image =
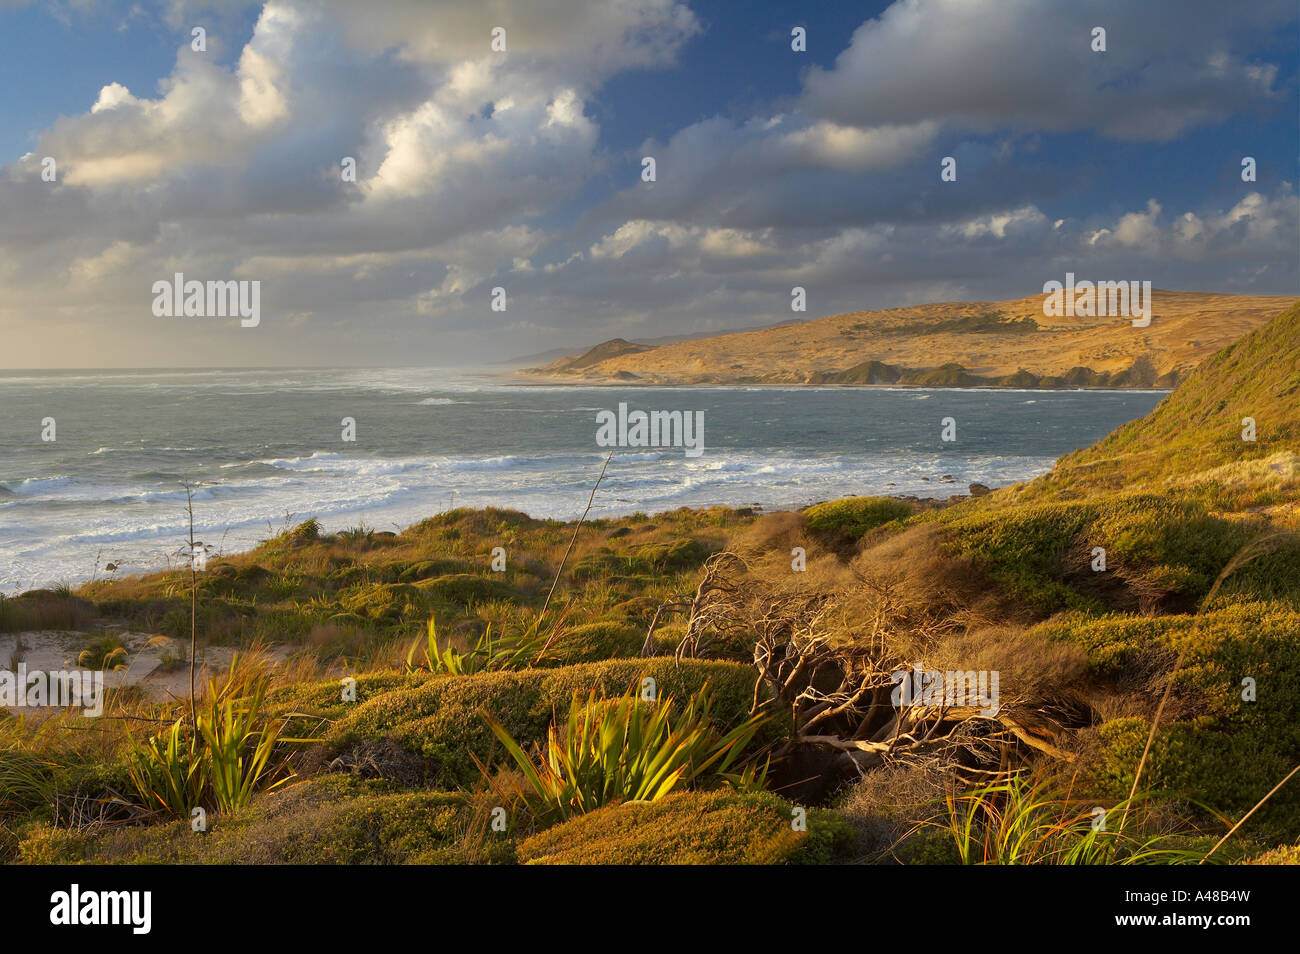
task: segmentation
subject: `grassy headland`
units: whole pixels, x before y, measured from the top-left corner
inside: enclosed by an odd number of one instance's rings
[[[761,329],[659,344],[636,344],[618,339],[522,373],[536,380],[654,386],[789,384],[869,386],[1060,388],[1172,388],[1205,358],[1264,324],[1297,301],[1287,297],[1231,295],[1155,289],[1152,294],[1152,321],[1145,327],[1133,327],[1125,317],[1044,315],[1044,295],[996,302],[938,303],[868,312],[856,312],[786,323]]]

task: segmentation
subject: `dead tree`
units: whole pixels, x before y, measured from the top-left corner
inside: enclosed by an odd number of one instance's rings
[[[743,632],[752,644],[756,678],[752,709],[775,705],[789,713],[793,731],[775,755],[819,751],[827,773],[849,778],[889,762],[930,762],[971,779],[1014,770],[1030,750],[1055,758],[1071,759],[1060,740],[1063,729],[1059,713],[1049,703],[1017,693],[1016,686],[1003,687],[997,711],[957,700],[936,705],[899,701],[900,673],[908,673],[947,637],[959,632],[967,622],[949,608],[937,609],[907,601],[897,580],[878,579],[859,573],[850,609],[842,592],[814,592],[793,588],[783,591],[750,575],[743,560],[727,552],[708,560],[694,598],[663,604],[647,637],[647,647],[662,612],[690,610],[687,632],[678,648],[678,658],[704,656]]]
[[[742,558],[729,550],[711,555],[703,564],[701,577],[693,596],[664,602],[657,608],[644,640],[641,656],[653,655],[658,647],[654,635],[664,614],[689,613],[685,635],[674,650],[677,659],[704,657],[729,641],[729,637],[742,632],[747,626],[740,611],[752,582],[745,576],[748,567]]]

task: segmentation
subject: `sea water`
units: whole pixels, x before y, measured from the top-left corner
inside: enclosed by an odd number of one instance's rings
[[[363,525],[393,531],[452,507],[508,507],[540,517],[573,518],[581,514],[608,450],[597,443],[597,414],[629,407],[703,415],[703,453],[690,457],[680,448],[616,447],[591,511],[593,517],[716,505],[788,508],[855,494],[892,494],[947,498],[978,482],[994,487],[1040,475],[1061,455],[1086,445],[1156,406],[1160,392],[758,387],[662,388],[522,385],[506,376],[431,369],[0,372],[0,592],[86,581],[114,564],[119,575],[167,566],[176,560],[188,531],[184,478],[192,484],[196,534],[214,553],[239,551],[312,516],[328,531]],[[343,418],[355,419],[355,441],[343,441]],[[54,441],[41,440],[47,418],[54,418]]]

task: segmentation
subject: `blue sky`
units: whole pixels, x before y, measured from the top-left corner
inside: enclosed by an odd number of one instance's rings
[[[789,288],[808,288],[809,316],[945,300],[991,300],[1029,295],[1068,270],[1095,277],[1152,280],[1156,287],[1296,295],[1300,236],[1295,188],[1300,141],[1295,3],[1266,0],[1227,6],[1217,0],[900,0],[896,4],[646,0],[593,4],[561,0],[403,0],[242,3],[0,0],[0,331],[10,345],[6,366],[412,363],[489,360],[550,348],[764,324],[789,318]],[[161,322],[150,312],[152,282],[182,270],[189,278],[261,280],[265,321],[255,330],[220,322]],[[340,157],[357,158],[357,183],[339,181]],[[641,156],[656,157],[657,182],[639,181]],[[957,182],[939,181],[942,157],[957,158]],[[507,53],[490,50],[488,31],[507,28]],[[791,27],[807,28],[807,52],[790,50]],[[508,289],[506,312],[487,307],[493,287]],[[1257,159],[1257,181],[1241,181],[1241,157]],[[1089,48],[1094,25],[1107,29],[1105,52]],[[192,27],[207,30],[208,50],[190,49]],[[41,180],[44,157],[57,159],[57,181]]]

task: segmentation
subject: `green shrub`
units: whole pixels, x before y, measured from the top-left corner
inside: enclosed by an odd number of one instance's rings
[[[354,674],[356,699],[352,702],[343,700],[343,686],[340,678],[298,684],[273,690],[268,697],[269,703],[277,713],[299,712],[331,719],[336,719],[353,710],[360,704],[393,691],[413,688],[421,685],[429,679],[429,673],[403,673],[395,670]]]
[[[296,543],[302,543],[313,542],[319,539],[321,535],[321,527],[319,521],[315,518],[311,518],[294,527],[289,534],[290,539]]]
[[[606,807],[572,819],[523,840],[518,847],[518,860],[532,864],[824,864],[844,859],[854,841],[851,826],[835,813],[816,809],[806,810],[806,831],[795,831],[793,806],[773,794],[738,794],[728,791],[679,792],[654,802],[630,802]]]
[[[77,658],[77,666],[83,669],[109,671],[122,670],[128,668],[128,653],[120,634],[106,633],[95,639],[85,648],[81,650]]]
[[[1085,647],[1100,676],[1121,676],[1126,668],[1144,672],[1152,667],[1151,653],[1161,653],[1165,669],[1176,654],[1186,651],[1182,669],[1176,677],[1174,698],[1185,715],[1172,721],[1168,712],[1156,739],[1143,783],[1236,817],[1248,810],[1300,760],[1300,671],[1300,612],[1283,603],[1254,603],[1221,608],[1201,615],[1152,618],[1112,616],[1096,620],[1079,619],[1045,625],[1047,631]],[[1149,720],[1131,717],[1106,722],[1099,730],[1103,753],[1096,775],[1111,795],[1126,796],[1149,730]],[[1266,803],[1247,825],[1248,832],[1272,839],[1300,837],[1300,786],[1287,786]],[[1243,700],[1243,680],[1248,677],[1255,681],[1255,701]]]
[[[463,573],[457,573],[420,581],[416,586],[431,598],[447,603],[466,606],[491,600],[499,600],[509,598],[513,592],[510,586],[499,580],[485,576]]]
[[[462,574],[467,569],[464,561],[453,559],[430,559],[409,564],[399,571],[398,578],[399,582],[410,583],[451,574]]]
[[[710,549],[694,538],[686,538],[667,542],[647,544],[632,549],[633,566],[637,569],[648,570],[670,570],[691,569],[699,566],[709,557]]]
[[[707,684],[680,707],[668,696],[652,702],[643,701],[638,683],[616,698],[575,692],[566,720],[552,722],[544,748],[534,759],[496,718],[488,716],[489,725],[525,778],[524,800],[533,818],[552,821],[588,812],[615,801],[654,801],[706,777],[731,777],[727,772],[747,750],[766,717],[760,713],[724,731],[716,727],[711,718],[712,700]],[[746,775],[747,786],[754,780]]]
[[[579,582],[593,579],[614,578],[644,583],[667,572],[692,569],[701,565],[713,551],[703,543],[692,538],[641,545],[627,551],[615,551],[605,546],[580,557],[573,565],[571,572],[572,579]]]
[[[644,628],[639,628],[628,623],[613,621],[596,621],[576,626],[566,631],[559,647],[559,653],[566,664],[598,661],[639,655],[644,639]]]
[[[885,497],[874,497],[867,496],[841,499],[815,505],[804,511],[807,524],[813,530],[836,533],[857,540],[871,530],[896,520],[903,520],[915,512],[913,507],[906,502]]]
[[[430,769],[439,788],[473,786],[480,776],[474,758],[487,762],[494,751],[505,756],[481,713],[489,711],[522,746],[542,742],[555,713],[567,709],[575,691],[596,691],[607,695],[619,693],[644,676],[655,678],[658,694],[687,699],[707,681],[712,689],[715,716],[720,725],[736,725],[748,717],[756,680],[752,667],[732,663],[662,659],[614,660],[548,669],[485,673],[471,676],[432,676],[420,687],[386,693],[353,708],[336,724],[329,741],[336,748],[361,738],[389,738],[430,760]],[[771,738],[780,730],[774,723]]]
[[[89,860],[101,863],[200,864],[413,864],[508,863],[514,860],[514,844],[509,834],[489,831],[484,813],[465,796],[433,792],[395,793],[384,783],[359,781],[346,776],[324,776],[257,797],[249,807],[226,814],[202,836],[195,836],[187,819],[152,826],[121,829],[94,839],[41,825],[29,826],[19,844],[19,861],[30,864],[65,863]]]
[[[1095,587],[1115,578],[1127,581],[1117,585],[1134,595],[1143,593],[1170,600],[1175,607],[1191,609],[1206,593],[1218,574],[1245,543],[1262,531],[1258,524],[1210,514],[1201,502],[1166,494],[1125,494],[1081,502],[1018,505],[1002,502],[975,508],[953,507],[932,517],[948,530],[951,548],[973,559],[1005,593],[1045,614],[1063,609],[1104,609]],[[1089,565],[1093,546],[1106,549],[1109,579],[1092,572]]]

